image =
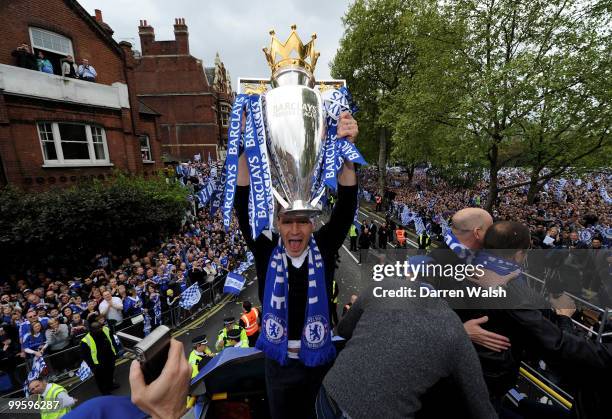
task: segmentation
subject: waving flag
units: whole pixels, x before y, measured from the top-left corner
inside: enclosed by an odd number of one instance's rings
[[[452,231],[446,219],[442,217],[440,217],[440,223],[442,231],[442,235],[445,236]]]
[[[424,230],[425,232],[425,226],[421,217],[416,217],[414,220],[416,233],[420,235]]]
[[[232,272],[227,275],[226,280],[224,286],[223,292],[226,293],[237,295],[240,293],[247,279],[243,276],[234,272]]]
[[[82,361],[82,362],[79,368],[76,373],[76,374],[82,382],[86,380],[93,375],[92,371],[91,370],[85,361]]]
[[[179,304],[183,309],[189,309],[199,302],[201,298],[201,294],[197,283],[194,283],[181,294]]]
[[[24,392],[27,398],[29,395],[29,384],[30,382],[39,378],[42,376],[46,375],[47,366],[42,356],[35,358],[32,365],[32,368],[28,374],[27,378],[24,383]]]
[[[403,225],[406,225],[410,223],[414,218],[414,214],[409,209],[407,206],[404,206],[401,215],[401,221]]]

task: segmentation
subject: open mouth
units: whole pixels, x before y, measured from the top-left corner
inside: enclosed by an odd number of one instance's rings
[[[302,248],[302,244],[303,240],[301,239],[289,239],[288,242],[288,250],[292,252],[292,253],[299,252]]]

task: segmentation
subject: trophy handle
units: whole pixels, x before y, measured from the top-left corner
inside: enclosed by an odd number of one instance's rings
[[[314,207],[316,207],[318,204],[320,200],[325,193],[325,188],[323,188],[323,189],[319,195],[317,196],[311,201],[311,205]]]
[[[278,201],[283,207],[284,209],[289,208],[289,203],[278,193],[274,187],[270,188],[272,189],[273,194]]]

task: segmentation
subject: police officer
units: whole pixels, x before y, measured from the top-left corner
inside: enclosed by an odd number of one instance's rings
[[[109,394],[120,386],[113,382],[114,378],[115,360],[118,349],[115,341],[111,335],[109,328],[103,325],[98,321],[95,321],[90,324],[90,332],[85,335],[82,339],[80,349],[82,358],[92,370],[98,388],[103,395]]]
[[[196,337],[192,339],[193,350],[191,352],[189,356],[188,362],[192,367],[192,373],[191,378],[194,378],[199,372],[202,367],[215,355],[208,346],[208,343],[206,335],[202,335]]]
[[[226,344],[225,348],[232,347],[246,347],[242,344],[241,339],[241,331],[238,329],[232,329],[228,331],[227,335]]]
[[[221,330],[219,332],[217,337],[216,348],[219,351],[229,346],[227,344],[228,332],[231,330],[236,329],[240,331],[240,340],[242,347],[249,347],[248,337],[245,330],[237,324],[234,317],[229,317],[224,319],[224,323],[225,327]]]
[[[350,247],[350,251],[357,251],[357,245],[358,233],[357,228],[355,224],[351,224],[349,231]]]
[[[431,238],[427,232],[423,231],[418,237],[417,243],[420,250],[429,250],[431,246]]]
[[[243,302],[242,306],[243,308],[243,313],[241,317],[238,325],[244,329],[248,338],[249,346],[254,347],[257,340],[259,336],[260,329],[259,322],[259,311],[257,308],[253,308],[251,302],[247,300]]]
[[[53,402],[57,402],[57,406],[53,403],[51,405],[49,409],[41,409],[41,419],[58,419],[70,412],[72,406],[76,404],[77,399],[69,396],[65,388],[58,384],[54,383],[48,383],[45,378],[39,378],[28,382],[28,389],[31,394],[38,394],[38,401]]]

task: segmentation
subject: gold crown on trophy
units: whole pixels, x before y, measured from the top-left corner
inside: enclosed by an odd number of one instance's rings
[[[263,48],[266,57],[273,74],[285,67],[299,67],[304,69],[312,75],[314,71],[320,53],[314,50],[314,41],[316,38],[316,34],[311,34],[311,39],[305,46],[296,32],[297,25],[291,25],[291,33],[285,43],[281,43],[275,35],[274,29],[269,32],[272,37],[270,48]],[[294,52],[297,54],[297,57],[291,54]],[[281,57],[277,62],[277,55]]]

